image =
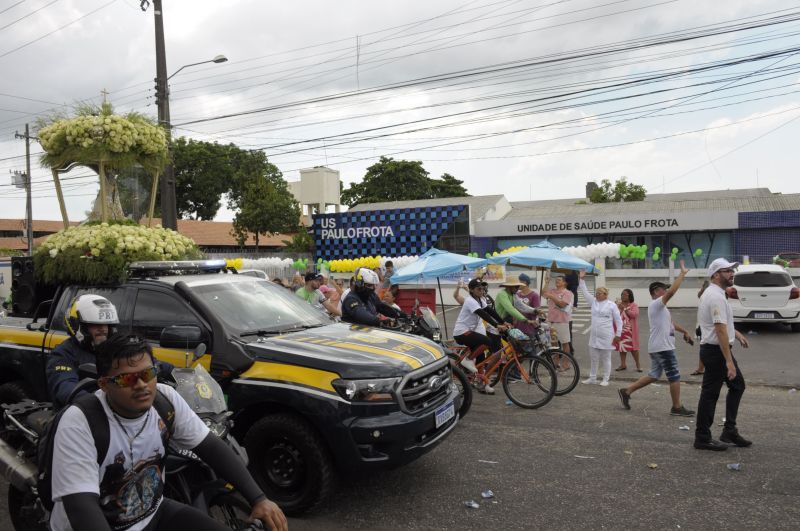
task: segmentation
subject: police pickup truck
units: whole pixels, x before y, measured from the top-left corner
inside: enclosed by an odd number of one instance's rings
[[[220,260],[189,262],[143,262],[131,264],[129,280],[114,287],[61,286],[52,301],[41,303],[33,322],[24,327],[0,326],[0,401],[8,403],[24,396],[46,401],[45,359],[49,352],[67,338],[63,316],[72,300],[83,293],[101,294],[116,305],[122,329],[138,331],[152,343],[157,358],[184,367],[187,354],[202,341],[209,349],[200,361],[222,385],[234,416],[234,434],[247,448],[252,471],[269,498],[279,503],[286,512],[295,514],[311,509],[329,494],[337,471],[353,472],[404,465],[432,449],[456,427],[461,398],[452,380],[449,362],[439,345],[417,336],[334,322],[288,290],[273,283],[249,276],[225,273],[225,262]],[[44,325],[37,319],[47,313]]]

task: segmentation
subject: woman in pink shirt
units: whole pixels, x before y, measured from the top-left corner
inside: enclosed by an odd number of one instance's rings
[[[626,354],[631,353],[636,365],[636,372],[643,372],[640,365],[639,348],[639,327],[638,322],[639,310],[638,306],[634,301],[634,296],[632,290],[626,288],[622,291],[621,296],[617,303],[622,319],[622,333],[620,343],[615,347],[620,354],[620,365],[615,371],[621,371],[626,370]]]
[[[546,289],[549,283],[549,279],[546,274],[542,286],[542,297],[548,301],[548,309],[547,320],[551,326],[551,330],[555,331],[559,343],[561,348],[564,352],[570,353],[571,338],[569,328],[569,323],[572,319],[573,293],[566,289],[566,282],[563,276],[557,276],[555,279],[555,285],[556,289],[552,290]]]

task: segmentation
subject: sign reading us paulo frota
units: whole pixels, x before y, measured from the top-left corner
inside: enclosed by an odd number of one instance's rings
[[[689,212],[650,212],[567,218],[562,217],[552,218],[518,218],[475,223],[475,236],[544,235],[639,233],[726,230],[738,228],[738,211],[691,211]]]
[[[452,206],[408,208],[364,211],[351,211],[343,213],[313,215],[313,228],[316,250],[316,257],[328,260],[369,256],[397,256],[422,254],[437,243],[441,236],[466,207],[462,205]]]

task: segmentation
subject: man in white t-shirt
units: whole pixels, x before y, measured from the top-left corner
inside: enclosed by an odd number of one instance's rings
[[[624,409],[630,409],[630,397],[632,393],[656,381],[665,373],[669,384],[669,389],[672,402],[671,415],[689,417],[694,416],[695,412],[687,409],[682,405],[680,398],[680,375],[677,358],[675,352],[675,331],[682,333],[684,341],[692,345],[693,341],[688,331],[673,322],[667,304],[677,291],[688,272],[682,259],[680,265],[680,273],[671,286],[661,282],[651,282],[649,290],[652,300],[648,307],[648,316],[650,331],[648,346],[648,350],[651,360],[651,371],[629,386],[618,391]]]
[[[725,290],[733,285],[733,280],[737,263],[727,261],[724,257],[713,260],[708,269],[709,285],[702,295],[698,309],[698,320],[701,331],[700,358],[705,367],[698,407],[694,448],[703,450],[722,451],[730,444],[740,447],[748,447],[753,443],[739,434],[736,424],[740,402],[745,389],[745,380],[732,351],[736,339],[744,349],[749,347],[749,342],[741,333],[735,330],[732,309],[727,299]],[[727,384],[726,411],[724,425],[719,441],[714,440],[711,433],[716,405],[723,382]]]
[[[288,531],[288,524],[280,508],[265,497],[241,461],[224,442],[210,431],[175,390],[165,385],[157,385],[153,354],[149,345],[138,336],[115,334],[97,349],[98,392],[80,400],[99,400],[108,422],[109,444],[105,457],[100,464],[92,430],[82,409],[71,405],[61,416],[55,433],[51,487],[54,505],[49,524],[53,531],[122,529],[136,531],[146,529],[153,531],[184,529],[195,531],[220,531],[228,529],[197,509],[163,497],[164,481],[165,439],[181,448],[189,449],[204,460],[212,469],[236,487],[252,507],[251,518],[263,521],[268,529]],[[153,404],[159,391],[175,409],[171,433]]]

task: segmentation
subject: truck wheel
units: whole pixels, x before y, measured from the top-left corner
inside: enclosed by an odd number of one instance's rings
[[[792,332],[796,333],[800,332],[800,323],[791,323],[790,327]]]
[[[327,497],[332,487],[334,474],[330,455],[321,438],[307,422],[291,414],[272,414],[259,419],[248,431],[245,437],[245,445],[250,461],[250,468],[267,497],[279,505],[286,514],[298,514],[311,510]]]
[[[459,409],[459,417],[462,418],[466,415],[470,408],[473,399],[471,386],[467,377],[452,361],[451,364],[451,370],[457,387],[458,387],[461,398],[461,405]]]
[[[18,380],[5,383],[0,386],[0,404],[14,404],[30,398],[32,395],[27,384],[23,381]]]

